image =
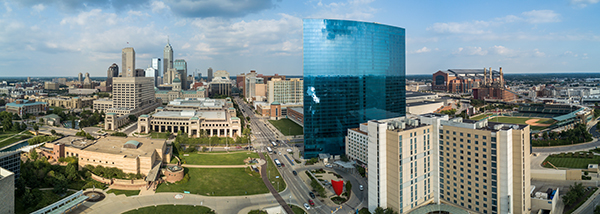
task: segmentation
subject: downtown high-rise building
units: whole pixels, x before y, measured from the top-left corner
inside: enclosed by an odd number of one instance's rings
[[[209,67],[207,71],[207,82],[211,82],[213,78],[213,69]]]
[[[83,74],[80,72],[78,75],[78,82],[80,82],[80,84],[83,80]]]
[[[405,30],[402,28],[374,23],[342,20],[312,19],[304,19],[303,23],[304,111],[304,154],[305,158],[315,157],[321,153],[336,155],[344,154],[345,148],[344,140],[348,128],[353,128],[369,120],[405,116]]]
[[[179,79],[181,80],[182,89],[186,90],[189,89],[189,82],[187,78],[188,77],[187,72],[187,62],[183,59],[178,59],[173,62],[173,69],[174,67],[179,75]]]
[[[162,83],[160,82],[159,82],[162,72],[160,72],[161,66],[160,67],[161,59],[159,58],[152,58],[151,63],[151,64],[145,71],[147,77],[153,77],[154,81],[154,86],[157,87]]]
[[[163,76],[164,78],[166,71],[167,73],[169,69],[173,68],[173,52],[172,45],[171,47],[169,40],[168,42],[164,49],[163,56],[163,68],[162,73],[163,71]]]
[[[112,86],[112,81],[113,77],[118,77],[119,73],[119,68],[117,64],[115,63],[114,63],[108,68],[107,72],[107,76],[106,85],[108,87]]]
[[[122,49],[122,67],[121,65],[122,73],[122,77],[134,77],[136,73],[135,69],[135,52],[133,48],[131,47],[127,47]]]

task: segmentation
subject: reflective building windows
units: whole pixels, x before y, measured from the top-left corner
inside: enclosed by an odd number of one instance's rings
[[[361,123],[374,119],[382,119],[401,116],[405,116],[405,34],[403,28],[373,23],[339,20],[313,19],[304,19],[303,23],[304,61],[304,133],[305,157],[315,157],[320,153],[327,153],[335,155],[344,154],[344,139],[348,128],[357,127]]]

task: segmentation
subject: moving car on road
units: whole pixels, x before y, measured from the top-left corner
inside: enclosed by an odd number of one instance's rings
[[[314,204],[313,200],[309,199],[308,201],[311,206],[314,206]]]
[[[296,176],[297,176],[297,172],[296,171],[292,171],[292,173]]]
[[[304,203],[304,207],[306,210],[310,210],[310,206],[306,203]]]
[[[310,197],[313,199],[315,199],[315,194],[313,192],[309,192]]]
[[[359,188],[362,192],[364,189],[363,185],[359,185]]]

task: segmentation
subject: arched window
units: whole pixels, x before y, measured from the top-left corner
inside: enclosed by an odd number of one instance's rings
[[[435,85],[445,85],[445,77],[443,75],[439,75],[435,77]]]

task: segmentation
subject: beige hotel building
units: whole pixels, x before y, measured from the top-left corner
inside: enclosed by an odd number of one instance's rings
[[[460,118],[449,119],[447,115],[428,114],[410,118],[395,118],[368,122],[353,130],[349,130],[346,145],[348,156],[359,161],[363,155],[367,155],[368,175],[368,207],[371,212],[377,207],[391,208],[400,213],[420,213],[426,210],[435,210],[456,213],[529,213],[531,208],[530,189],[530,156],[529,126],[481,121],[464,120]],[[367,139],[367,150],[361,148],[365,138]]]

